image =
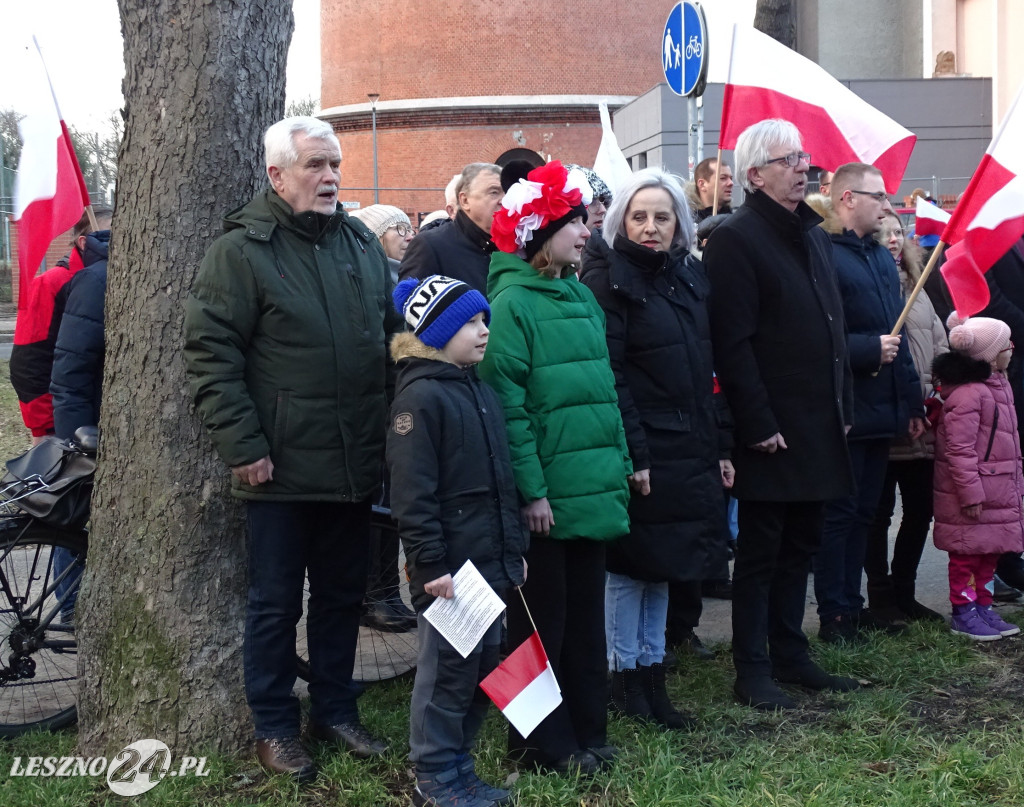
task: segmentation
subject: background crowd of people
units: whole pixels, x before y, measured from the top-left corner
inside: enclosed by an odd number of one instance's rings
[[[309,577],[310,737],[370,758],[386,749],[360,722],[351,668],[359,625],[419,632],[410,733],[416,804],[505,805],[512,795],[477,778],[471,753],[487,704],[477,684],[498,665],[503,632],[498,621],[465,659],[421,615],[434,598],[454,596],[452,576],[468,558],[506,600],[507,649],[540,635],[563,699],[530,733],[509,729],[508,750],[521,764],[559,773],[592,774],[616,761],[607,737],[607,709],[675,731],[695,725],[669,698],[665,680],[675,651],[706,652],[695,633],[707,584],[731,599],[735,697],[759,710],[794,708],[787,686],[846,693],[860,684],[820,668],[802,628],[810,571],[824,642],[855,642],[868,630],[903,633],[909,620],[945,618],[917,601],[917,569],[935,512],[935,544],[950,553],[951,630],[984,642],[1019,633],[992,608],[993,598],[1024,586],[1022,482],[1018,426],[1024,368],[1010,340],[1024,338],[1024,248],[1019,244],[989,273],[992,315],[942,322],[941,283],[918,296],[903,327],[894,328],[921,270],[922,252],[891,205],[878,168],[854,162],[819,177],[819,194],[806,200],[811,160],[793,123],[765,119],[740,135],[731,167],[718,158],[701,162],[690,185],[661,169],[643,169],[614,191],[590,169],[559,163],[470,163],[448,183],[445,204],[417,234],[403,210],[379,203],[347,216],[338,205],[342,155],[330,126],[312,118],[288,118],[265,133],[268,190],[226,217],[187,302],[184,356],[197,409],[247,508],[249,588],[244,646],[246,691],[263,766],[308,781],[317,771],[301,736],[295,682],[295,631]],[[106,237],[83,223],[70,265],[35,279],[39,310],[18,336],[12,373],[33,436],[62,431],[55,406],[64,394],[61,345],[82,267],[98,262]],[[370,505],[379,501],[386,442],[386,493],[405,551],[412,603],[400,599],[397,542],[370,536]],[[898,488],[904,513],[890,557],[888,534]],[[364,604],[368,576],[385,596]],[[92,420],[98,420],[98,388],[88,387]],[[744,189],[743,204],[733,207],[734,180]]]

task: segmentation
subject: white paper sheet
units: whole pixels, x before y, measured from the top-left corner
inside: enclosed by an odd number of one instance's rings
[[[454,597],[448,600],[439,597],[422,613],[427,620],[464,658],[468,656],[484,636],[489,627],[505,608],[503,601],[489,585],[471,561],[467,560],[463,566],[453,577]]]

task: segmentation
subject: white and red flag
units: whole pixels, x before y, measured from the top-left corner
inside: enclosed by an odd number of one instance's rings
[[[941,240],[952,246],[946,252],[947,260],[941,270],[959,314],[967,317],[988,305],[989,293],[983,274],[1024,235],[1024,100],[1024,86],[1022,86],[981,161],[942,234]]]
[[[951,217],[950,213],[918,196],[916,201],[915,214],[915,236],[932,235],[941,235]]]
[[[31,281],[39,267],[51,242],[78,222],[90,199],[67,129],[61,116],[38,45],[33,36],[33,44],[39,57],[38,75],[21,77],[39,86],[30,96],[32,104],[18,126],[23,142],[15,188],[15,215],[19,238],[19,307],[23,307]]]
[[[561,692],[538,633],[535,631],[524,643],[517,648],[494,670],[480,683],[481,687],[510,722],[523,737],[527,737],[562,701]]]
[[[735,23],[729,73],[724,95],[720,140],[722,149],[734,149],[738,137],[748,126],[768,118],[781,118],[792,122],[801,131],[803,148],[812,155],[814,163],[831,171],[848,162],[862,162],[874,165],[881,171],[887,193],[897,192],[917,136],[863,100],[815,63],[750,26]]]

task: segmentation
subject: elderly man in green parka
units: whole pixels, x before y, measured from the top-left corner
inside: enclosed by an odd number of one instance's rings
[[[292,692],[295,679],[295,627],[302,613],[304,577],[309,576],[310,735],[337,744],[364,758],[385,750],[360,724],[352,675],[360,610],[365,584],[372,495],[379,489],[386,420],[386,340],[403,326],[390,304],[392,284],[384,251],[364,224],[348,217],[337,203],[342,152],[330,126],[314,118],[295,117],[273,124],[265,135],[267,173],[273,187],[224,218],[225,233],[209,249],[187,304],[185,358],[196,407],[220,456],[233,472],[232,493],[247,502],[249,583],[244,644],[246,697],[253,715],[259,760],[271,771],[308,781],[317,771],[300,738],[300,707]]]

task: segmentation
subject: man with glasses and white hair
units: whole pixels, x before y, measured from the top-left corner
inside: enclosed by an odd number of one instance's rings
[[[847,331],[848,354],[853,377],[854,403],[853,426],[847,437],[857,492],[827,503],[822,542],[813,562],[815,593],[823,640],[831,643],[852,642],[862,628],[874,628],[897,634],[907,627],[897,606],[888,566],[887,539],[879,546],[873,544],[868,579],[869,610],[865,610],[861,587],[869,531],[880,499],[892,438],[909,435],[914,440],[924,433],[924,409],[919,381],[909,349],[901,345],[902,335],[889,336],[903,308],[899,275],[890,253],[874,239],[891,209],[880,170],[870,164],[850,163],[839,167],[833,175],[831,199],[836,220],[831,236]]]
[[[777,683],[793,684],[817,690],[846,691],[858,688],[856,680],[829,675],[812,661],[802,626],[810,561],[820,542],[824,502],[853,493],[845,433],[851,422],[852,405],[842,306],[832,261],[832,244],[817,224],[822,220],[803,200],[810,155],[803,152],[799,131],[788,121],[773,119],[756,123],[740,134],[734,155],[736,175],[747,193],[744,203],[711,234],[703,256],[711,281],[709,308],[716,373],[735,420],[734,495],[739,501],[739,537],[733,576],[733,654],[737,677],[733,691],[742,703],[769,710],[795,707],[795,702]]]
[[[259,761],[269,770],[306,781],[317,775],[314,762],[300,740],[300,706],[292,691],[296,676],[296,625],[302,613],[304,578],[309,580],[307,627],[310,668],[310,736],[345,747],[358,758],[380,755],[386,748],[362,726],[355,701],[361,689],[351,680],[366,578],[372,496],[378,493],[386,427],[387,339],[405,328],[390,302],[393,286],[382,247],[364,224],[346,215],[338,203],[342,151],[330,125],[311,117],[291,117],[272,125],[265,134],[266,168],[271,187],[224,217],[225,233],[210,246],[186,304],[184,356],[196,407],[221,458],[232,470],[232,494],[246,501],[248,524],[248,592],[243,650],[246,696],[253,716]]]

